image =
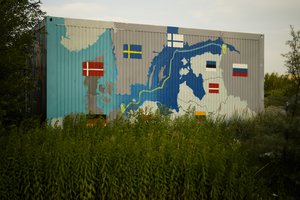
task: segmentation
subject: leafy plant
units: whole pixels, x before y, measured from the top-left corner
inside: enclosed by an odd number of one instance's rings
[[[65,118],[63,128],[46,126],[35,128],[26,131],[15,129],[11,134],[0,136],[0,156],[1,162],[0,199],[179,199],[252,199],[254,188],[254,180],[247,166],[246,156],[241,146],[230,133],[231,129],[224,129],[224,124],[206,120],[200,123],[191,114],[171,120],[169,115],[162,115],[158,112],[146,112],[141,110],[136,113],[134,122],[122,117],[120,117],[106,126],[86,126],[86,119],[79,115],[71,115]]]

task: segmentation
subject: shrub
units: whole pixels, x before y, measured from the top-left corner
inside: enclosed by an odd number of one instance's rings
[[[272,176],[269,166],[263,167],[269,160],[261,155],[271,150],[280,154],[284,148],[280,142],[275,145],[271,145],[273,141],[282,141],[281,132],[291,128],[298,132],[297,122],[287,128],[279,116],[260,115],[251,119],[234,118],[230,120],[212,120],[208,118],[200,123],[190,114],[171,120],[169,115],[162,115],[158,112],[149,112],[139,111],[133,114],[134,122],[121,116],[114,121],[106,125],[86,126],[85,118],[78,115],[68,116],[64,121],[64,128],[46,126],[34,128],[27,130],[14,129],[11,133],[0,136],[0,199],[272,199],[272,192],[281,197],[285,190],[277,190],[279,185],[291,179],[296,172],[282,182],[279,176]],[[281,157],[274,156],[274,163],[282,163]],[[292,154],[287,150],[288,155],[300,155],[298,150]],[[268,178],[275,181],[274,185],[269,185]],[[292,186],[297,186],[297,175]],[[277,172],[283,169],[278,165]],[[298,160],[294,157],[294,163]],[[290,137],[300,137],[294,135]],[[262,143],[266,144],[265,148]]]

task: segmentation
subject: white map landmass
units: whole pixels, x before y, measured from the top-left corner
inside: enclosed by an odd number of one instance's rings
[[[203,82],[203,86],[206,93],[204,97],[201,100],[193,94],[193,90],[184,83],[180,84],[180,87],[178,97],[178,102],[179,112],[176,112],[176,109],[172,110],[173,114],[173,117],[182,115],[186,113],[190,108],[194,108],[198,111],[204,111],[210,116],[214,117],[221,116],[230,117],[237,113],[240,116],[250,116],[256,113],[248,108],[247,102],[242,100],[238,97],[233,96],[227,94],[227,90],[224,84],[223,75],[223,70],[220,68],[221,56],[208,53],[206,53],[199,56],[193,57],[191,60],[191,68],[197,77],[202,73]],[[157,102],[150,101],[146,101],[139,107],[144,110],[149,108],[153,111],[158,109]],[[206,71],[206,60],[216,61],[216,71]],[[219,93],[217,94],[209,93],[209,83],[219,83]],[[180,69],[180,74],[184,75],[188,73],[188,69]]]
[[[178,100],[179,112],[176,114],[180,115],[184,114],[189,108],[195,107],[196,111],[205,111],[208,115],[215,116],[220,115],[231,116],[234,114],[238,114],[251,115],[255,113],[249,109],[246,101],[242,101],[239,97],[235,97],[227,94],[227,90],[225,87],[223,77],[223,70],[220,68],[221,56],[208,53],[207,53],[191,58],[191,67],[194,73],[197,77],[202,73],[203,82],[203,86],[206,93],[202,100],[200,100],[193,94],[193,90],[184,83],[180,85],[180,91],[178,95]],[[206,60],[216,61],[216,71],[206,71]],[[219,83],[219,94],[209,93],[209,83]]]
[[[105,28],[114,28],[114,23],[110,22],[103,22],[99,23],[99,21],[83,20],[69,19],[65,18],[66,36],[62,36],[61,39],[61,44],[71,51],[79,51],[88,47],[96,42],[105,30]]]
[[[61,117],[57,118],[52,118],[50,121],[50,125],[53,127],[62,127],[63,125],[63,118]]]
[[[183,57],[182,61],[183,65],[186,65],[188,63],[185,57],[184,59]]]
[[[186,68],[181,68],[179,72],[179,73],[182,77],[182,75],[187,75],[189,72],[190,71]]]
[[[142,110],[146,110],[149,109],[147,110],[151,109],[151,111],[156,111],[154,110],[158,109],[157,102],[151,101],[147,101],[143,102],[143,104],[138,108],[141,108]]]

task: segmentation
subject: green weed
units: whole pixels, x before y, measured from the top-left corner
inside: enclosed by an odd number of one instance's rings
[[[85,117],[80,115],[67,116],[64,121],[63,128],[46,126],[27,130],[16,129],[0,137],[0,199],[261,199],[273,199],[269,192],[274,192],[274,188],[262,187],[266,183],[262,177],[267,176],[268,168],[261,170],[258,177],[254,174],[265,164],[266,159],[259,157],[267,150],[262,145],[257,148],[252,146],[259,143],[258,138],[277,135],[286,130],[284,123],[279,122],[281,118],[264,115],[246,119],[235,118],[230,120],[221,119],[217,120],[206,119],[200,123],[193,117],[191,113],[171,120],[169,115],[163,115],[159,112],[143,111],[132,113],[134,121],[122,116],[104,126],[100,124],[92,127],[86,125]],[[257,161],[254,166],[248,165],[252,159]],[[278,147],[275,151],[281,153],[280,148]],[[276,128],[272,122],[278,123]]]

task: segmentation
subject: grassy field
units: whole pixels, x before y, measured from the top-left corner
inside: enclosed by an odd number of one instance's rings
[[[121,117],[105,126],[100,123],[93,127],[86,126],[85,117],[73,116],[67,117],[64,122],[64,128],[34,125],[17,128],[8,133],[2,133],[0,139],[0,199],[296,199],[299,183],[299,166],[294,165],[299,161],[299,136],[295,135],[288,136],[294,140],[284,138],[287,131],[294,127],[293,133],[299,132],[298,121],[288,124],[284,116],[267,114],[259,115],[251,119],[243,119],[236,117],[229,120],[220,119],[214,120],[207,119],[200,123],[190,114],[172,120],[167,116],[156,113],[146,115],[142,112],[136,112],[134,122]]]

